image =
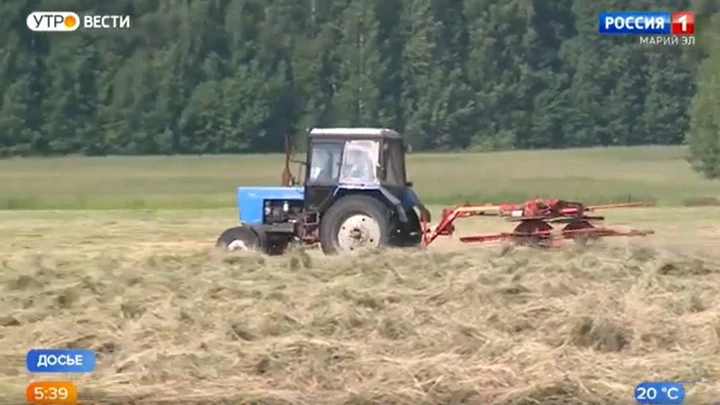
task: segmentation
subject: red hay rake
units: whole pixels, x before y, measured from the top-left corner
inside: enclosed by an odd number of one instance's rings
[[[605,209],[654,206],[652,203],[629,203],[587,206],[581,203],[555,199],[534,199],[521,204],[510,203],[475,205],[469,204],[443,209],[439,224],[430,230],[426,221],[422,220],[423,234],[422,246],[427,246],[441,236],[451,236],[455,231],[455,219],[476,216],[493,216],[506,217],[508,221],[517,224],[512,232],[505,232],[494,234],[465,236],[458,238],[464,243],[513,242],[517,244],[539,247],[558,247],[563,241],[570,240],[584,242],[610,236],[618,236],[633,237],[654,234],[653,230],[624,230],[598,226],[596,223],[605,220],[602,216],[588,215],[596,211]]]

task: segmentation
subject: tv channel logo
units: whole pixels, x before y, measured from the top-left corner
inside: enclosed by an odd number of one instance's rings
[[[80,25],[80,18],[76,13],[68,12],[33,12],[28,15],[26,22],[29,29],[38,32],[71,32],[77,30]]]
[[[694,35],[695,31],[695,13],[690,11],[679,11],[671,13],[671,35]]]
[[[36,32],[73,32],[80,28],[85,29],[127,29],[131,28],[131,19],[129,15],[84,15],[80,16],[72,12],[49,12],[33,12],[28,15],[26,22],[29,29]]]
[[[657,11],[641,12],[629,12],[625,11],[617,12],[603,12],[598,15],[598,33],[605,35],[692,35],[695,33],[695,13],[688,11],[664,12]]]
[[[31,349],[26,356],[26,368],[31,373],[87,373],[92,372],[95,368],[95,356],[93,350],[81,349]]]

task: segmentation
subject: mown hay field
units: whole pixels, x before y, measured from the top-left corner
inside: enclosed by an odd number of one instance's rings
[[[651,238],[609,240],[584,247],[542,251],[502,246],[461,246],[449,238],[426,250],[369,252],[366,256],[325,257],[310,249],[279,257],[223,253],[211,248],[218,233],[238,220],[234,208],[209,209],[65,210],[0,210],[0,403],[21,404],[26,384],[35,379],[68,378],[64,376],[30,376],[24,368],[24,355],[30,347],[88,347],[98,351],[98,368],[93,374],[69,377],[78,384],[83,403],[143,403],[312,404],[463,404],[504,405],[631,404],[633,386],[644,380],[698,381],[688,385],[688,403],[709,405],[720,399],[720,232],[718,207],[680,207],[684,198],[719,197],[717,185],[694,178],[670,149],[637,149],[637,159],[595,160],[593,173],[573,151],[558,152],[553,172],[531,172],[561,197],[622,195],[634,176],[664,207],[607,211],[608,223],[656,230]],[[105,170],[98,160],[72,160],[67,166],[98,165],[76,177],[83,185],[64,195],[33,191],[30,161],[3,161],[23,167],[24,185],[15,184],[15,194],[48,204],[81,195],[88,204],[130,201],[148,191],[145,207],[193,196],[179,191],[180,181],[164,186],[173,158],[156,159],[158,171],[137,164],[126,185],[111,168],[123,159],[109,159]],[[442,166],[449,181],[414,161],[411,170],[419,188],[440,197],[442,183],[460,190],[459,168],[471,170],[467,177],[485,179],[511,191],[511,179],[522,177],[520,168],[492,178],[447,158]],[[189,181],[190,188],[208,187],[208,201],[232,201],[233,188],[251,173],[227,174],[218,170],[220,181],[208,184]],[[459,222],[459,234],[507,229],[508,224],[497,217]],[[574,188],[561,183],[560,166],[573,166],[588,185]],[[627,173],[617,167],[642,161],[648,167],[676,167],[671,172]],[[181,158],[181,163],[208,159],[231,166],[229,158]],[[469,186],[467,195],[483,195],[491,186]],[[72,185],[67,173],[55,168],[56,182]],[[183,171],[210,180],[215,175],[197,168]],[[482,155],[501,173],[500,156]],[[505,153],[507,163],[532,164]],[[614,194],[610,174],[615,173],[621,190]],[[618,151],[579,151],[588,155],[622,153]],[[46,179],[43,185],[58,191],[62,186]],[[421,172],[436,179],[433,184],[422,179]]]
[[[408,154],[408,175],[427,204],[445,204],[470,201],[524,200],[538,195],[603,203],[612,201],[649,200],[664,204],[692,204],[720,196],[720,183],[704,181],[691,171],[685,159],[687,151],[680,147],[639,147],[485,153],[443,154]],[[138,157],[27,159],[0,160],[0,209],[134,209],[221,208],[234,206],[235,187],[239,185],[274,185],[279,183],[283,160],[281,155],[250,155],[246,156]]]

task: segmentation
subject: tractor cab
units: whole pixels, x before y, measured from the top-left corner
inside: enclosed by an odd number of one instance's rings
[[[405,187],[405,175],[404,148],[403,140],[397,132],[387,129],[365,128],[317,128],[310,131],[307,161],[309,169],[306,174],[306,184],[331,184],[382,185],[390,187]]]
[[[398,197],[406,186],[406,178],[403,140],[397,132],[389,129],[373,128],[315,128],[310,131],[305,185],[307,208],[314,210],[322,209],[321,204],[334,193],[338,187],[359,189],[382,187]]]

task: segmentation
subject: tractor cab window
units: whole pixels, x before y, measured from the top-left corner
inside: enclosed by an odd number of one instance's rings
[[[310,161],[311,166],[309,175],[309,181],[317,183],[334,183],[338,182],[340,175],[340,169],[343,147],[343,142],[319,142],[312,145],[312,151]]]
[[[374,184],[378,182],[377,176],[379,165],[379,142],[374,140],[354,140],[346,142],[343,157],[340,182],[344,183],[357,184]]]
[[[404,158],[404,147],[401,140],[390,139],[385,142],[383,148],[383,155],[385,171],[385,177],[384,179],[388,184],[398,186],[404,186],[406,181]]]

